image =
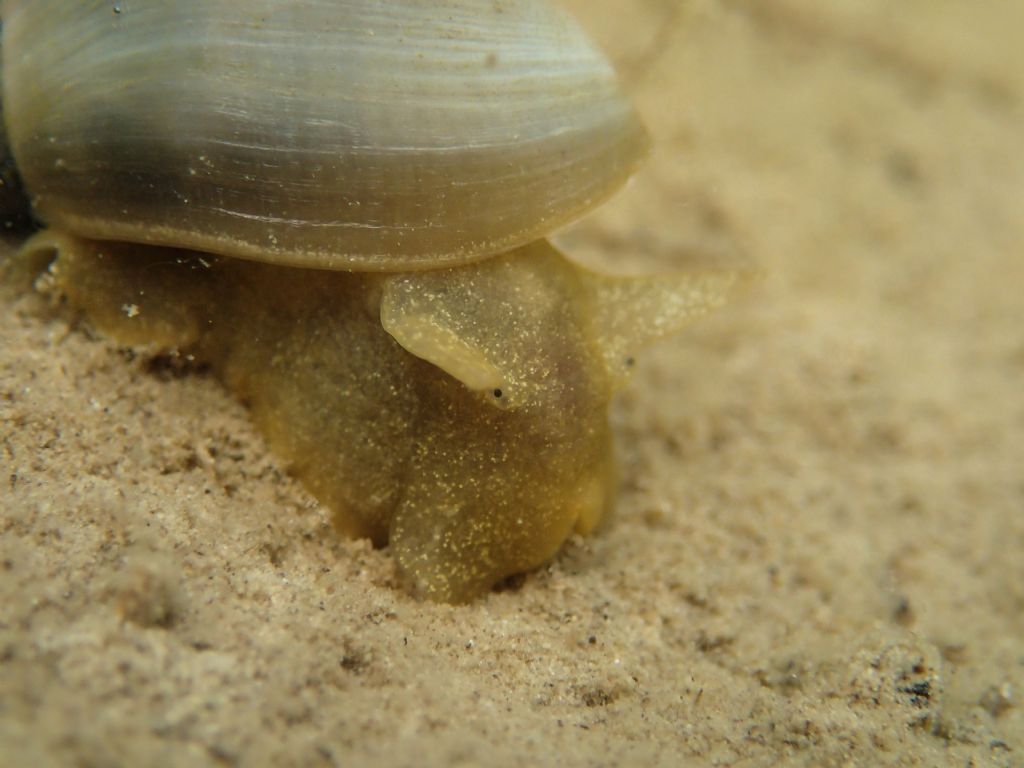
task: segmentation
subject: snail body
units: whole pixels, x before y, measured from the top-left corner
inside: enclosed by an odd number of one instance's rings
[[[9,0],[3,4],[4,117],[12,152],[36,214],[50,227],[24,244],[20,263],[50,266],[48,284],[99,329],[122,343],[189,354],[210,366],[248,405],[271,446],[333,514],[338,531],[391,546],[402,581],[416,594],[448,602],[469,601],[502,578],[548,561],[571,533],[592,531],[615,499],[616,476],[606,409],[612,394],[624,382],[630,352],[723,301],[739,275],[733,270],[701,270],[644,279],[599,275],[570,262],[542,237],[606,197],[630,174],[645,149],[645,135],[604,60],[567,17],[540,0],[423,2],[253,2],[132,0],[112,14],[110,3]]]

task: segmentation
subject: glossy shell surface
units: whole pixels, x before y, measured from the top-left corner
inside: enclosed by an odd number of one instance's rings
[[[648,141],[609,64],[566,13],[542,0],[424,2],[413,0],[250,0],[132,0],[116,3],[87,0],[5,0],[3,7],[4,102],[11,146],[37,214],[49,224],[87,237],[186,247],[282,264],[358,270],[423,269],[480,259],[533,241],[601,202],[624,182],[643,156]]]

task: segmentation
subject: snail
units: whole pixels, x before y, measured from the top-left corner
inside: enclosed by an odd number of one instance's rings
[[[604,201],[628,179],[645,155],[648,137],[608,63],[568,14],[542,0],[391,0],[251,0],[4,1],[2,6],[3,109],[7,143],[36,218],[47,227],[27,240],[18,256],[90,323],[122,344],[191,355],[211,368],[247,405],[270,446],[328,509],[339,533],[390,546],[401,581],[416,595],[448,603],[472,600],[506,577],[549,562],[572,532],[592,532],[615,500],[617,479],[607,412],[611,396],[626,380],[634,351],[724,301],[741,276],[737,269],[709,268],[653,277],[614,277],[590,271],[563,256],[545,237]]]

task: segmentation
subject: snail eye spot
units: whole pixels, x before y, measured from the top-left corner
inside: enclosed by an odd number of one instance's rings
[[[502,398],[503,397],[503,393],[501,389],[496,387],[493,391],[493,396],[498,399]]]

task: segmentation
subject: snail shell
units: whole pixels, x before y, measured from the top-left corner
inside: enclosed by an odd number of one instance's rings
[[[569,16],[542,0],[390,0],[309,0],[299,3],[276,0],[125,0],[4,0],[3,9],[4,109],[13,153],[37,215],[50,225],[90,238],[170,245],[283,264],[364,271],[421,269],[463,263],[527,244],[597,205],[623,183],[646,151],[646,134],[616,82],[613,70]]]

